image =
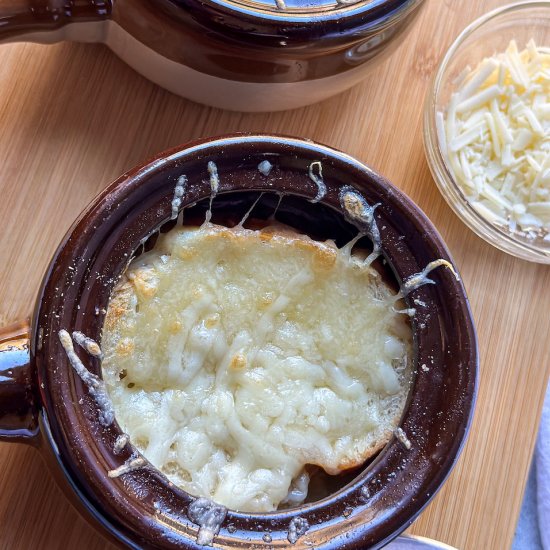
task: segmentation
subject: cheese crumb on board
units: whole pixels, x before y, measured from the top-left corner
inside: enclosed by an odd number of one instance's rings
[[[437,114],[436,123],[441,150],[456,181],[470,203],[481,215],[496,225],[525,238],[549,240],[550,224],[550,47],[537,47],[533,40],[520,52],[515,41],[511,41],[505,52],[483,60],[475,69],[468,72],[463,78],[461,87],[452,95],[445,112]]]

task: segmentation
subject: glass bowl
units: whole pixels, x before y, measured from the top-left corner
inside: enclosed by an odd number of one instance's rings
[[[489,219],[474,208],[458,184],[443,153],[437,131],[436,118],[438,112],[444,112],[465,71],[469,67],[473,68],[486,57],[490,57],[505,50],[512,39],[516,40],[519,49],[523,49],[532,38],[537,45],[550,47],[550,1],[529,1],[510,4],[487,13],[472,23],[458,36],[445,55],[435,75],[426,99],[424,110],[424,145],[429,166],[438,188],[447,202],[464,223],[478,235],[494,246],[507,253],[526,260],[542,263],[550,263],[550,236],[532,238],[516,233],[512,233],[507,227]]]

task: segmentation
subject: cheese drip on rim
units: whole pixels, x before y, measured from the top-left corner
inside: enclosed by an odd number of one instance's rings
[[[102,340],[104,377],[119,423],[140,453],[185,491],[242,512],[272,512],[284,501],[297,505],[307,490],[306,464],[318,465],[331,475],[362,464],[390,439],[404,407],[410,377],[411,331],[404,317],[394,310],[395,297],[376,271],[345,249],[340,250],[330,241],[320,243],[282,227],[251,230],[238,226],[231,229],[207,223],[200,228],[178,227],[160,237],[154,249],[133,261],[115,291],[109,305]]]

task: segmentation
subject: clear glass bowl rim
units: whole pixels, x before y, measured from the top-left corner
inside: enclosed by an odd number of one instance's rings
[[[516,240],[512,234],[498,228],[476,211],[465,197],[455,181],[440,150],[435,121],[437,100],[445,73],[450,63],[465,41],[469,37],[478,30],[494,20],[515,11],[540,8],[549,10],[550,16],[550,0],[525,0],[502,6],[486,13],[469,24],[456,38],[446,52],[441,61],[431,82],[424,105],[423,135],[425,151],[429,167],[439,190],[451,208],[466,225],[479,236],[495,247],[507,253],[522,259],[539,263],[550,264],[550,243],[546,250],[523,241]]]

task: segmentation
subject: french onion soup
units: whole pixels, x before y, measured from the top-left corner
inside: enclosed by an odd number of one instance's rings
[[[301,504],[307,496],[310,477],[319,471],[334,475],[357,468],[389,442],[402,413],[409,389],[412,339],[408,316],[401,311],[397,295],[362,253],[352,252],[353,242],[339,249],[333,241],[320,242],[276,222],[252,230],[240,224],[231,228],[207,222],[199,226],[178,226],[158,238],[154,248],[133,260],[114,291],[109,304],[102,338],[103,376],[119,424],[139,452],[174,483],[192,495],[205,497],[229,508],[245,512],[264,512]]]

